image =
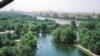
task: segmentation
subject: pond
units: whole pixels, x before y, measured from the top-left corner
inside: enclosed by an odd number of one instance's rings
[[[39,33],[37,36],[37,49],[36,56],[88,56],[75,47],[71,45],[64,44],[60,43],[56,43],[52,41],[53,38],[51,34],[44,34],[46,33],[42,34],[44,33]]]

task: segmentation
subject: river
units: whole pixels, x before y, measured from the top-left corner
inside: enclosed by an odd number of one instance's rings
[[[71,45],[64,44],[60,43],[56,43],[52,41],[53,38],[51,34],[45,34],[39,33],[37,36],[37,49],[36,56],[88,56],[75,47]]]
[[[64,44],[60,43],[56,43],[52,41],[52,37],[53,38],[51,34],[44,34],[40,33],[37,37],[37,49],[38,49],[36,53],[36,56],[88,56],[82,52],[77,48],[71,45]],[[40,20],[49,19],[54,20],[56,23],[64,25],[62,24],[70,24],[72,20],[73,22],[73,20],[60,19],[52,18],[38,17],[37,18],[37,19],[42,19]],[[75,19],[75,21],[77,25],[78,26],[81,21],[76,21]]]
[[[77,26],[79,26],[79,25],[81,21],[73,20],[62,19],[52,18],[41,17],[37,17],[37,19],[41,19],[42,20],[47,19],[54,20],[56,23],[64,25],[62,24],[70,24],[72,22],[70,21],[75,21]]]

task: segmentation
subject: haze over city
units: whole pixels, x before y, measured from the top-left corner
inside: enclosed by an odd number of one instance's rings
[[[0,10],[11,10],[12,9],[18,11],[29,11],[27,12],[34,11],[48,11],[51,10],[49,11],[62,12],[88,12],[93,13],[91,12],[100,13],[100,4],[99,6],[100,0],[14,0],[13,2],[1,9]]]

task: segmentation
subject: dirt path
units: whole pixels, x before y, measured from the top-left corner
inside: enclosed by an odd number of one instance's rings
[[[10,30],[7,30],[3,32],[0,32],[0,34],[9,33],[14,33],[14,31],[12,30],[8,31]]]
[[[15,42],[18,43],[20,42],[20,39],[16,39]]]
[[[84,52],[90,56],[99,56],[93,53],[87,49],[80,45],[75,45],[76,47],[80,49],[80,50]]]

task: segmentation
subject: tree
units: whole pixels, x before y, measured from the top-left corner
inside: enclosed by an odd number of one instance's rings
[[[71,25],[73,30],[77,29],[76,28],[76,22],[75,21],[71,21]]]
[[[3,47],[2,50],[1,48],[2,52],[1,56],[16,56],[16,54],[14,48],[9,46],[5,46],[7,47]]]
[[[22,56],[35,56],[35,53],[32,47],[27,45],[22,46],[22,44],[19,49],[19,54],[17,55]]]
[[[80,28],[84,27],[88,29],[88,30],[92,30],[96,28],[96,23],[94,22],[84,22],[80,24]]]
[[[13,39],[11,38],[13,38],[11,33],[5,33],[7,34],[2,34],[0,38],[0,45],[1,47],[8,46],[14,46],[15,43]]]
[[[29,33],[24,34],[24,36],[22,36],[21,40],[21,44],[24,45],[28,45],[32,47],[34,47],[35,44],[36,46],[36,41],[35,37],[32,32],[27,32]]]
[[[23,35],[28,32],[28,30],[29,26],[27,24],[23,24],[23,27],[21,31],[21,35]]]
[[[32,32],[29,32],[23,35],[25,36],[22,36],[21,41],[20,45],[21,43],[20,47],[21,51],[20,49],[21,53],[21,56],[29,56],[33,54],[33,51],[35,55],[36,49],[36,40]]]
[[[47,32],[47,24],[46,23],[42,23],[41,26],[41,31],[43,32]]]
[[[76,36],[73,30],[70,26],[66,27],[60,27],[55,30],[54,30],[52,34],[53,34],[54,40],[58,40],[58,41],[70,43],[74,43],[74,42],[76,38]]]
[[[68,28],[62,29],[60,37],[62,42],[73,43],[74,43],[75,39],[76,41],[76,36],[72,28],[70,27],[66,27]]]
[[[15,32],[14,32],[17,36],[18,40],[19,39],[21,35],[21,31],[23,26],[21,23],[17,22],[15,25]]]
[[[60,41],[60,37],[61,31],[62,29],[60,27],[56,29],[52,32],[54,40]]]
[[[80,37],[80,44],[91,51],[92,52],[96,54],[100,55],[100,52],[99,54],[100,51],[100,47],[99,49],[100,45],[100,29],[99,31],[100,27],[99,28],[100,24],[97,23],[99,22],[90,23],[92,22],[88,22],[86,23],[82,23],[79,28],[80,34],[79,33]]]

